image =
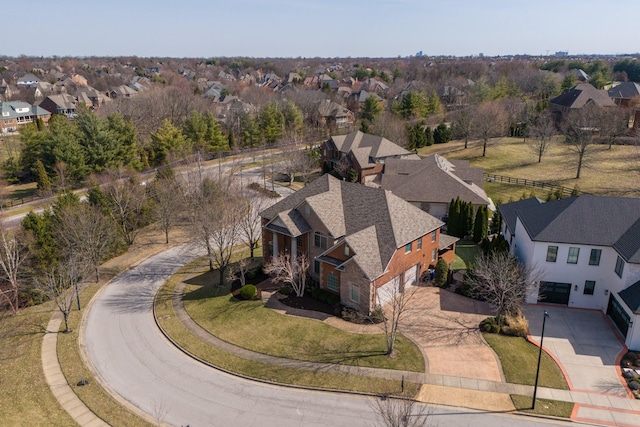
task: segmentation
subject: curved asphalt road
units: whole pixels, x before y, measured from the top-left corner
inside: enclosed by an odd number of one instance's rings
[[[103,289],[90,308],[83,335],[88,357],[95,371],[117,394],[153,417],[176,426],[347,426],[352,427],[375,424],[375,417],[366,398],[338,393],[324,393],[262,384],[228,375],[206,366],[186,356],[170,344],[158,330],[151,313],[154,294],[166,278],[198,254],[183,247],[178,247],[153,257],[124,273]],[[456,426],[538,426],[541,420],[463,410],[433,408],[432,424]]]

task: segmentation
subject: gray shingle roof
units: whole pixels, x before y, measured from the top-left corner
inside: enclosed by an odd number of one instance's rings
[[[627,262],[640,263],[640,199],[617,197],[608,197],[588,195],[579,196],[520,208],[515,211],[532,240],[537,241],[604,246],[613,247]],[[501,213],[510,204],[500,206]]]
[[[335,238],[343,237],[356,254],[354,259],[369,278],[373,279],[383,273],[396,250],[408,243],[435,230],[443,225],[441,221],[385,190],[342,181],[326,174],[304,188],[261,212],[262,217],[272,222],[282,212],[300,209],[307,203]]]
[[[439,246],[439,250],[441,250],[445,249],[449,247],[455,243],[460,240],[459,238],[442,233],[440,233]]]
[[[624,82],[608,90],[608,93],[611,98],[627,99],[631,99],[635,97],[640,96],[640,86],[638,83],[627,81],[629,82]]]
[[[370,164],[369,159],[377,159],[410,155],[410,152],[387,139],[379,136],[364,133],[360,131],[356,131],[346,135],[331,136],[331,140],[338,150],[342,153],[347,154],[352,150],[362,168]]]
[[[38,106],[34,106],[28,103],[21,101],[7,101],[3,102],[0,102],[0,119],[9,119],[34,116],[48,116],[50,113],[44,109]]]
[[[550,100],[549,103],[570,108],[583,108],[590,100],[600,107],[616,106],[605,90],[599,90],[587,83],[582,83],[577,85],[573,88]]]
[[[517,211],[526,211],[529,207],[536,206],[543,202],[539,199],[534,197],[532,198],[526,199],[508,203],[499,205],[497,208],[504,222],[512,234],[515,233],[515,229],[517,220]]]
[[[640,280],[618,293],[618,294],[629,308],[637,315],[640,314]]]
[[[389,190],[407,201],[416,202],[447,203],[458,196],[462,200],[478,205],[489,205],[490,201],[482,187],[483,183],[483,171],[479,168],[470,168],[468,162],[450,162],[443,157],[436,154],[419,160],[397,159],[388,159],[385,163],[385,167],[381,182],[382,188]]]

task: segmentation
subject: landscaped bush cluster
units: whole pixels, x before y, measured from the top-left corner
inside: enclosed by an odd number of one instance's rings
[[[339,304],[340,300],[339,295],[333,293],[319,288],[314,288],[311,294],[312,298],[328,304],[332,306]]]
[[[286,296],[290,295],[293,291],[294,290],[290,287],[288,286],[284,286],[280,288],[279,289],[279,293]]]
[[[257,295],[257,289],[255,285],[251,284],[247,284],[242,287],[241,287],[239,292],[238,295],[241,299],[246,300],[250,300],[256,297]]]
[[[483,331],[489,333],[499,333],[504,335],[522,337],[526,337],[528,326],[526,319],[522,316],[502,316],[499,318],[493,317],[489,317],[480,322],[479,328]]]
[[[277,198],[281,196],[275,191],[264,188],[258,183],[257,182],[253,182],[247,186],[250,189],[258,192],[268,197],[273,198]]]
[[[640,399],[640,368],[640,352],[629,351],[621,360],[621,366],[623,369],[622,374],[626,381],[629,388],[632,392],[636,399]]]
[[[376,324],[380,323],[384,321],[384,313],[381,307],[377,307],[369,314],[364,313],[357,310],[351,307],[343,307],[341,312],[341,316],[343,319],[352,323],[361,324],[366,324],[371,323]]]

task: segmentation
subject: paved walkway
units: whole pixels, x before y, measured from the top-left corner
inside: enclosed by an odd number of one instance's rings
[[[426,373],[309,362],[281,358],[251,351],[218,339],[195,323],[185,311],[181,298],[182,288],[178,287],[173,299],[173,303],[177,316],[192,333],[208,344],[222,349],[227,352],[247,359],[275,365],[303,370],[331,372],[353,375],[367,376],[409,381],[423,385],[417,399],[424,402],[491,411],[516,411],[508,395],[515,394],[533,396],[533,386],[529,386],[496,381],[432,373]],[[555,400],[577,403],[572,419],[578,421],[623,427],[632,426],[640,426],[640,400],[611,394],[552,389],[538,386],[537,398]],[[263,298],[268,306],[284,314],[312,318],[325,322],[331,318],[323,313],[296,309],[285,306],[272,295],[265,292]],[[347,322],[334,318],[333,323],[349,329],[354,328]],[[375,325],[367,325],[368,333],[380,328]]]

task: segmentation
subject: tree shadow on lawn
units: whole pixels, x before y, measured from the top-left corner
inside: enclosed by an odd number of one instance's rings
[[[355,366],[361,366],[359,362],[367,359],[386,355],[386,349],[374,350],[359,350],[355,344],[347,342],[338,350],[324,346],[321,342],[314,341],[304,343],[299,353],[299,357],[309,358],[309,355],[312,355],[313,360],[319,363],[352,365]]]

